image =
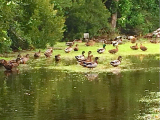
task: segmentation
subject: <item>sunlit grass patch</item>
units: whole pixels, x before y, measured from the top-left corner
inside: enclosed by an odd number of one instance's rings
[[[143,65],[145,59],[147,58],[144,56],[148,55],[159,54],[159,46],[160,44],[153,44],[145,41],[137,41],[138,45],[139,46],[141,42],[144,43],[142,44],[148,48],[148,50],[146,51],[141,51],[140,49],[136,50],[133,50],[129,47],[136,44],[133,44],[128,41],[127,41],[123,44],[118,46],[119,50],[116,54],[111,54],[107,51],[111,49],[115,49],[112,44],[108,44],[107,43],[105,52],[101,54],[97,53],[97,49],[100,48],[102,48],[103,44],[104,43],[95,43],[95,45],[93,46],[85,46],[85,43],[76,43],[79,44],[79,51],[72,51],[69,53],[65,53],[64,49],[68,47],[68,46],[65,45],[65,42],[59,42],[55,45],[53,46],[53,50],[54,49],[51,57],[50,58],[46,58],[43,53],[47,50],[45,49],[41,49],[41,54],[40,58],[36,59],[34,59],[34,53],[39,51],[39,49],[38,49],[31,51],[23,51],[12,53],[7,54],[3,56],[2,54],[0,58],[1,59],[5,59],[7,60],[16,59],[16,57],[20,52],[22,56],[23,56],[29,53],[30,59],[27,63],[27,64],[31,66],[32,69],[36,68],[37,69],[43,67],[45,67],[49,69],[55,69],[73,71],[80,72],[84,71],[83,72],[91,71],[91,70],[95,72],[106,72],[117,68],[115,68],[109,64],[113,60],[115,60],[119,57],[117,56],[122,56],[122,61],[120,65],[118,66],[118,70],[120,67],[121,71],[131,70],[129,71],[136,70],[133,67],[135,63],[140,63]],[[98,62],[98,66],[95,68],[91,69],[80,66],[76,61],[75,56],[83,54],[82,53],[82,51],[85,51],[85,55],[87,58],[88,52],[88,51],[92,51],[93,59],[96,57],[99,57]],[[58,54],[61,54],[61,60],[59,63],[55,63],[55,60],[54,56]],[[154,59],[159,59],[159,57],[157,55],[155,58],[151,58]],[[133,58],[131,59],[126,56],[133,56]],[[22,66],[24,65],[20,65],[19,68]],[[137,68],[140,69],[145,69],[143,68]],[[73,48],[75,46],[74,44]]]

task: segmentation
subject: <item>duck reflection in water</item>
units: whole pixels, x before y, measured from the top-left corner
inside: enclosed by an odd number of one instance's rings
[[[86,76],[88,80],[92,81],[97,79],[98,77],[98,73],[88,73],[84,75]]]
[[[113,67],[115,68],[110,69],[110,72],[116,75],[119,75],[121,72],[121,68],[117,67]]]
[[[4,73],[7,77],[8,76],[15,74],[19,74],[19,70],[13,70],[15,71],[11,70],[13,71],[5,70]]]

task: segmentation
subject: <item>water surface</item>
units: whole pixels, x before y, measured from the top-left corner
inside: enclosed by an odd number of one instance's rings
[[[39,65],[32,64],[30,65],[22,65],[24,69],[20,69],[19,71],[9,72],[4,71],[4,68],[0,67],[0,119],[5,120],[70,120],[134,120],[138,118],[138,116],[145,116],[148,107],[144,107],[143,103],[139,102],[142,98],[146,96],[146,93],[155,92],[156,94],[159,90],[159,59],[158,55],[150,55],[148,56],[129,56],[125,59],[131,60],[133,64],[129,65],[130,70],[123,71],[123,70],[115,74],[112,72],[104,72],[96,73],[92,71],[88,71],[87,73],[63,71],[52,69],[47,69],[46,65],[42,66],[38,69],[34,69],[34,67]]]

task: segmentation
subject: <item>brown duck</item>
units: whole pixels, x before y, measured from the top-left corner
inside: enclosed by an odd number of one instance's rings
[[[135,35],[133,36],[128,36],[128,40],[132,41],[131,42],[131,43],[135,43],[137,39],[137,36]]]
[[[5,60],[4,59],[0,59],[0,67],[4,65],[3,64]]]
[[[130,48],[134,50],[138,50],[138,45],[137,42],[135,46],[130,46]]]
[[[18,62],[16,61],[21,61],[22,57],[22,55],[20,53],[16,56],[18,57],[14,60],[11,60],[7,62],[9,63],[16,63]],[[19,63],[20,63],[21,62],[19,62]]]
[[[91,62],[91,57],[92,59],[93,55],[91,55],[92,51],[89,51],[88,53],[88,57],[84,60],[90,62]]]
[[[116,49],[114,49],[108,50],[109,53],[114,54],[118,52],[118,46],[116,46]]]
[[[79,50],[78,45],[77,43],[75,47],[74,46],[74,51],[78,51]]]
[[[60,56],[62,55],[59,54],[57,55],[55,55],[55,61],[58,62],[61,60]]]
[[[39,52],[37,52],[34,54],[34,58],[39,58],[40,56],[41,51],[39,49]]]
[[[46,57],[51,57],[52,56],[53,48],[52,47],[47,50],[46,51],[44,54]]]
[[[16,62],[11,63],[13,62],[8,62],[5,60],[4,59],[2,63],[6,70],[7,70],[11,71],[13,68],[17,68],[19,66],[20,60],[21,59],[16,59]]]
[[[20,64],[25,64],[29,59],[29,54],[25,54],[27,55],[23,57],[20,59]]]
[[[79,61],[80,66],[81,65],[85,62],[91,62],[92,60],[93,55],[90,54],[93,52],[89,51],[88,53],[88,57],[85,59]]]
[[[142,47],[142,43],[140,44],[140,48],[142,51],[146,51],[147,49],[147,47],[143,46]]]
[[[159,42],[156,40],[150,40],[151,43],[155,43],[155,44]]]

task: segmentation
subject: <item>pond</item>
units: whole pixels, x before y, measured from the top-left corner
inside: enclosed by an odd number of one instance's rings
[[[57,70],[53,69],[49,69],[44,65],[37,69],[34,67],[39,64],[22,65],[24,69],[20,69],[19,71],[9,72],[4,71],[4,68],[0,67],[0,119],[5,120],[70,120],[126,120],[145,119],[145,114],[148,114],[147,110],[148,110],[152,107],[159,107],[156,105],[151,105],[146,107],[141,100],[147,96],[150,92],[159,93],[159,55],[151,55],[145,56],[139,55],[141,56],[127,56],[126,59],[132,60],[132,64],[129,65],[127,70],[121,71],[115,74],[114,72],[95,72],[91,71],[85,72],[73,72]],[[148,99],[152,99],[154,97],[148,97]],[[115,70],[120,68],[118,66]]]

